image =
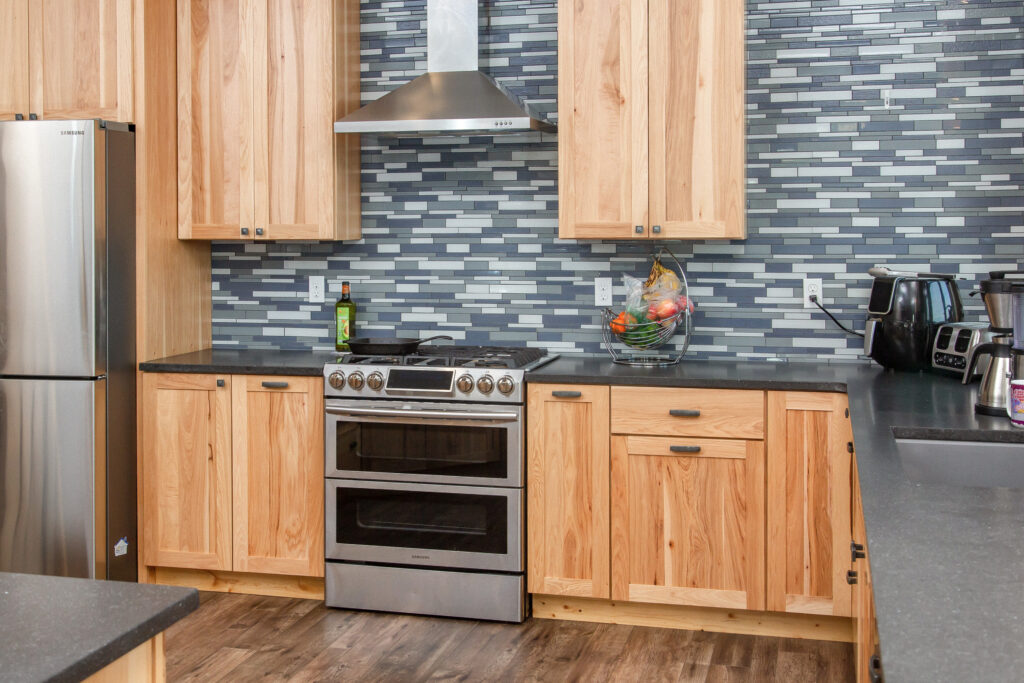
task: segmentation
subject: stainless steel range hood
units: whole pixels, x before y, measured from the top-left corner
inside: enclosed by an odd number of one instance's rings
[[[533,114],[527,106],[478,69],[478,0],[427,0],[427,35],[428,72],[336,122],[334,126],[335,133],[372,133],[399,135],[509,134],[533,131],[556,132],[555,126]]]

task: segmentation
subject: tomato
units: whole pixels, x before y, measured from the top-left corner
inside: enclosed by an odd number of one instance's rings
[[[677,314],[680,310],[676,303],[677,302],[667,299],[660,302],[657,306],[657,315],[658,319],[667,319]]]

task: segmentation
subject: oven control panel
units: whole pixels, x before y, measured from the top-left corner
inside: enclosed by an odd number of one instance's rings
[[[395,399],[417,398],[427,400],[447,400],[498,403],[522,403],[524,399],[523,387],[525,374],[523,370],[500,368],[448,368],[399,366],[391,367],[327,364],[324,370],[326,397],[337,397]]]

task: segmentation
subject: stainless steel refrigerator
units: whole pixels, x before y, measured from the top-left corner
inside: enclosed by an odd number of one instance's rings
[[[0,571],[137,580],[136,541],[135,224],[135,162],[133,126],[88,120],[0,122]]]

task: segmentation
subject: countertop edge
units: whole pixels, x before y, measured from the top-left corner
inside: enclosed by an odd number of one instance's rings
[[[323,376],[323,367],[308,367],[234,365],[221,363],[201,364],[192,364],[170,363],[157,360],[140,363],[138,368],[140,372],[186,374],[219,374],[274,375],[319,377]]]
[[[75,662],[46,680],[55,683],[80,681],[99,671],[157,635],[198,609],[200,603],[198,590],[192,588],[188,594],[127,632]]]

